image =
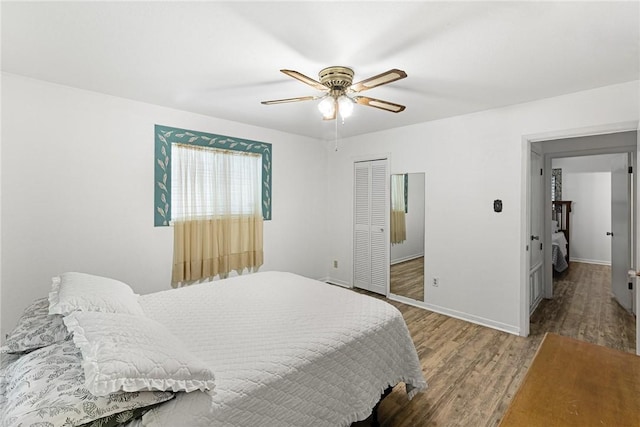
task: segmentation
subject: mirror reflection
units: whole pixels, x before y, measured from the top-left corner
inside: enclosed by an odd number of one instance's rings
[[[424,218],[425,206],[425,174],[421,173],[391,174],[391,187],[390,239],[391,243],[390,256],[390,293],[419,301],[424,301],[424,230],[425,222]]]

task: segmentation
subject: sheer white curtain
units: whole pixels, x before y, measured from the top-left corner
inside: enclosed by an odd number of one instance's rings
[[[390,239],[392,244],[398,244],[404,242],[406,239],[405,196],[404,190],[406,178],[404,174],[395,174],[391,176],[391,222]]]
[[[174,229],[174,245],[173,282],[175,286],[218,275],[225,277],[232,270],[240,272],[246,268],[256,270],[263,262],[262,216],[261,205],[261,158],[258,154],[228,151],[186,145],[172,144],[172,217]]]

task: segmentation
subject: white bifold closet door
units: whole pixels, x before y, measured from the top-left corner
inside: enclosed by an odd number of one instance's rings
[[[387,293],[388,269],[388,255],[389,249],[387,227],[389,212],[389,178],[387,170],[387,159],[354,163],[354,286],[384,295]]]

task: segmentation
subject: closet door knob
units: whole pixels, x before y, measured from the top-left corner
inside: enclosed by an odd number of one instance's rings
[[[539,240],[539,236],[537,236],[531,235],[531,239],[532,241],[535,240]]]
[[[609,236],[613,236],[613,233],[611,232],[606,232],[606,235]]]

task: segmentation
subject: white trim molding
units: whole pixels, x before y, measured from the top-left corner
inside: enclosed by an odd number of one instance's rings
[[[413,306],[468,322],[494,329],[515,335],[520,335],[520,330],[517,326],[506,324],[459,311],[446,308],[437,305],[414,300],[395,294],[389,294],[387,298],[391,300]]]

